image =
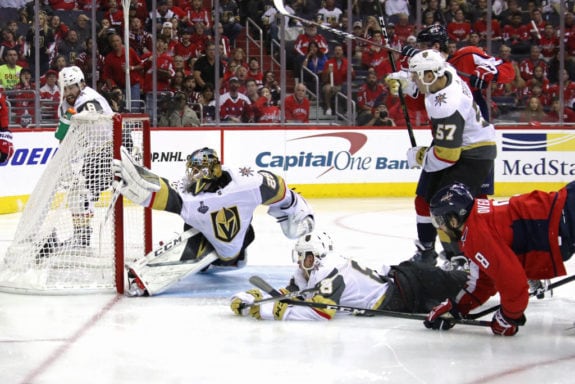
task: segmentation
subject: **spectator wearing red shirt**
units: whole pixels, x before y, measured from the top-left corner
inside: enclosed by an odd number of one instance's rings
[[[328,59],[324,65],[324,69],[321,74],[322,88],[322,93],[323,97],[322,101],[326,116],[327,115],[332,115],[332,112],[335,107],[334,103],[336,94],[341,91],[343,85],[347,78],[348,65],[349,65],[347,58],[344,57],[343,45],[337,45],[334,49],[333,57]],[[352,68],[352,78],[355,77],[355,73]]]
[[[272,96],[270,90],[266,87],[262,87],[259,91],[260,97],[257,101],[254,110],[254,118],[256,123],[266,123],[270,124],[275,123],[279,123],[281,118],[281,113],[280,108],[272,103]]]
[[[191,28],[185,28],[181,30],[180,37],[179,41],[174,45],[173,52],[173,56],[180,56],[185,60],[183,61],[187,61],[192,57],[197,57],[197,54],[199,47],[191,40],[192,34]]]
[[[157,91],[165,91],[169,90],[170,84],[170,80],[175,73],[174,69],[172,56],[167,53],[168,42],[166,38],[159,38],[156,42],[156,48],[157,56],[156,60],[157,74]],[[143,61],[145,73],[144,78],[144,84],[143,89],[146,94],[153,91],[153,87],[152,83],[153,77],[153,71],[152,64],[153,56],[150,54],[143,57]]]
[[[250,79],[254,80],[258,86],[262,86],[263,84],[263,72],[261,71],[260,64],[258,59],[254,57],[253,57],[249,60],[248,65],[248,69],[247,78]]]
[[[519,66],[521,77],[526,81],[530,80],[533,76],[534,68],[538,66],[542,67],[545,73],[545,77],[547,74],[547,63],[542,59],[541,52],[541,48],[536,45],[532,45],[530,49],[530,53],[528,57],[520,61]]]
[[[108,0],[106,4],[108,9],[104,13],[103,18],[109,20],[112,28],[115,28],[117,33],[122,34],[123,32],[123,22],[124,12],[122,8],[118,4],[118,0]]]
[[[48,0],[48,4],[53,10],[58,11],[70,11],[74,10],[79,8],[78,7],[77,2],[74,0]]]
[[[205,53],[206,47],[211,38],[205,33],[206,29],[202,23],[196,23],[193,27],[189,28],[185,28],[185,30],[195,32],[190,35],[190,42],[196,47],[195,56],[198,57]],[[182,37],[183,39],[183,34]]]
[[[561,73],[562,75],[559,82],[550,86],[549,91],[551,98],[559,98],[560,94],[560,89],[563,88],[563,100],[569,105],[573,105],[575,98],[575,82],[572,81],[567,70],[565,68]]]
[[[238,78],[232,77],[230,80],[229,91],[220,96],[220,116],[222,121],[238,123],[247,122],[249,118],[249,113],[251,112],[250,101],[246,96],[238,91],[240,85]]]
[[[304,124],[309,122],[310,104],[309,100],[306,95],[307,88],[302,82],[295,85],[293,94],[286,97],[284,103],[285,118],[287,123],[300,123]]]
[[[545,27],[543,32],[539,41],[539,45],[541,48],[541,54],[544,60],[548,62],[553,59],[559,50],[559,39],[556,33],[554,26],[551,24],[547,24]]]
[[[415,34],[415,26],[409,22],[409,16],[403,13],[398,15],[398,22],[394,25],[395,29],[395,36],[397,36],[397,41],[402,44],[406,44],[405,43],[408,37]]]
[[[522,23],[522,16],[521,12],[515,12],[511,17],[511,24],[506,24],[503,28],[503,37],[504,41],[511,46],[513,54],[524,54],[528,52],[531,44],[530,37],[531,39],[530,31],[530,27]]]
[[[317,27],[314,25],[306,25],[303,33],[299,35],[296,39],[294,43],[294,49],[296,56],[294,59],[296,73],[300,71],[301,66],[308,53],[309,45],[312,41],[316,42],[318,46],[321,53],[327,54],[329,50],[327,41],[323,35],[317,33]]]
[[[473,22],[472,26],[472,30],[478,33],[482,42],[485,42],[487,37],[487,13],[483,10],[478,16],[478,18]],[[501,27],[499,22],[496,18],[492,18],[491,25],[491,38],[497,40],[501,39]]]
[[[143,26],[148,16],[148,8],[146,0],[130,0],[129,13],[130,11],[130,20],[134,17],[138,18],[142,23]],[[85,0],[83,1],[87,1],[89,0]]]
[[[358,114],[357,121],[360,126],[359,122],[364,120],[367,116],[371,118],[373,108],[375,107],[375,103],[378,98],[382,98],[386,92],[386,88],[380,83],[378,81],[379,76],[374,68],[369,68],[365,83],[360,86],[357,92],[357,108]]]
[[[392,67],[389,58],[389,52],[385,49],[377,45],[384,45],[383,37],[381,32],[374,31],[371,39],[375,44],[370,45],[365,48],[362,55],[361,62],[363,68],[373,68],[378,78],[384,78],[388,74],[392,72]]]
[[[459,44],[467,42],[469,39],[469,35],[471,31],[471,24],[465,18],[464,11],[460,9],[455,12],[455,19],[447,25],[447,32],[450,40],[452,40]]]
[[[126,89],[125,69],[127,64],[125,53],[125,48],[122,42],[120,35],[116,34],[110,37],[110,42],[112,51],[105,56],[104,61],[104,67],[102,75],[102,79],[106,82],[107,89],[111,90],[115,87]],[[129,55],[130,91],[132,100],[141,100],[140,87],[141,78],[140,71],[144,68],[140,58],[134,49],[129,48]]]
[[[561,104],[559,98],[555,98],[552,102],[550,111],[548,113],[548,117],[550,122],[560,122],[560,116]],[[563,112],[561,113],[562,117],[562,121],[565,123],[575,123],[575,112],[572,108],[572,105],[567,105],[567,103],[564,103],[563,108]]]
[[[212,13],[210,9],[203,7],[203,0],[192,0],[191,5],[184,8],[185,14],[182,21],[192,26],[198,23],[202,23],[207,31],[213,27],[212,17]]]
[[[46,72],[45,76],[45,83],[39,90],[40,94],[40,98],[42,101],[43,109],[50,118],[56,119],[58,116],[58,107],[60,100],[60,89],[57,83],[58,77],[58,72],[51,69]]]

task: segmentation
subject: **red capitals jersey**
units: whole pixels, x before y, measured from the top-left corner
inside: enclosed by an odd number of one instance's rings
[[[361,60],[362,64],[366,67],[373,67],[376,72],[378,78],[383,78],[393,71],[389,58],[389,54],[387,50],[376,47],[368,47],[363,50]]]
[[[310,36],[304,33],[299,35],[294,43],[294,49],[296,53],[302,56],[306,56],[308,52],[309,45],[311,41],[315,41],[317,43],[319,50],[323,55],[327,54],[329,50],[327,40],[322,35],[318,34],[314,36]]]
[[[481,48],[474,46],[468,46],[457,50],[455,54],[446,59],[458,72],[461,78],[465,81],[472,91],[476,89],[469,82],[469,75],[474,75],[490,83],[495,77],[497,83],[505,84],[513,81],[515,77],[515,72],[512,63],[490,56]]]
[[[310,104],[309,99],[305,98],[300,102],[296,98],[293,94],[286,97],[284,103],[285,117],[288,122],[292,122],[309,123],[309,118]]]
[[[559,226],[568,191],[564,188],[557,192],[534,191],[528,194],[519,195],[502,202],[484,199],[477,199],[463,229],[462,237],[459,244],[461,250],[470,261],[470,274],[465,294],[458,299],[458,309],[464,314],[483,303],[491,296],[499,292],[502,309],[505,315],[511,318],[519,318],[525,310],[529,299],[527,279],[548,279],[566,274],[559,242]]]
[[[333,84],[337,86],[342,85],[347,78],[347,73],[348,61],[346,58],[342,58],[338,66],[338,61],[334,58],[329,58],[324,65],[324,68],[322,72],[322,79],[324,84],[330,84],[329,75],[329,68],[330,64],[333,65]],[[352,67],[352,78],[355,77],[355,73]]]
[[[357,106],[359,110],[362,110],[364,106],[368,106],[369,108],[373,108],[375,102],[378,97],[383,97],[387,96],[387,92],[385,87],[381,84],[376,85],[375,89],[370,88],[367,84],[362,84],[357,92]]]
[[[175,72],[173,65],[173,58],[169,53],[164,52],[157,57],[156,62],[157,69],[161,69],[169,72],[169,76],[164,77],[157,73],[157,91],[165,91],[170,89],[170,78],[174,76]],[[153,81],[152,54],[150,53],[143,58],[145,73],[143,90],[147,93],[153,91]]]

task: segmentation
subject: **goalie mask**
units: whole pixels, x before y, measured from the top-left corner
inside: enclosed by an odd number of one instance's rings
[[[416,53],[409,61],[409,72],[415,75],[420,82],[427,87],[431,85],[440,77],[444,75],[446,67],[446,63],[444,57],[437,51],[432,49],[428,49]],[[430,72],[434,75],[432,80],[428,81],[425,80],[425,74]]]
[[[333,242],[330,236],[324,232],[314,232],[300,237],[297,242],[292,252],[292,257],[293,261],[298,263],[299,267],[304,271],[305,275],[309,278],[310,273],[320,267],[325,257],[331,252],[333,252]]]
[[[187,157],[186,170],[186,176],[189,184],[187,189],[195,195],[208,189],[217,179],[221,177],[222,173],[221,165],[217,153],[212,149],[205,147],[195,151]]]
[[[432,223],[436,228],[444,230],[453,239],[458,241],[461,237],[461,231],[459,228],[467,219],[473,206],[474,199],[467,186],[461,183],[457,183],[447,186],[439,190],[433,197],[430,202],[430,210]]]

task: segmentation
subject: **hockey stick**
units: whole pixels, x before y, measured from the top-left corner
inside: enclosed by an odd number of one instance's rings
[[[545,293],[570,282],[575,280],[575,275],[572,275],[558,281],[550,284],[546,287],[541,287],[534,291],[529,294],[529,296],[537,296]],[[467,315],[466,318],[473,320],[477,319],[495,311],[502,307],[501,305],[497,305],[477,313]]]
[[[399,82],[398,92],[398,96],[401,104],[402,110],[406,123],[408,134],[412,148],[417,146],[406,104],[402,89],[401,82]],[[378,20],[382,33],[385,42],[389,45],[390,43],[383,12],[380,1],[378,0],[376,2],[377,6],[377,10],[379,15]],[[396,72],[397,68],[394,60],[392,51],[388,50],[388,54],[393,73]]]
[[[303,306],[322,309],[331,309],[356,315],[381,316],[400,318],[424,321],[428,316],[421,314],[406,313],[384,310],[370,309],[341,305],[333,305],[329,304],[294,300],[286,299],[288,300],[279,299],[281,301],[292,305]],[[250,278],[250,282],[257,287],[271,296],[277,298],[282,294],[261,278],[256,276],[255,277]],[[487,321],[462,319],[451,319],[454,323],[458,324],[487,327],[491,326],[491,322]]]
[[[289,299],[295,298],[310,293],[315,293],[319,291],[317,288],[310,288],[298,291],[289,292],[285,294],[280,294],[282,293],[272,288],[273,291],[278,293],[280,296],[274,296],[270,295],[271,297],[259,300],[251,304],[247,304],[243,303],[240,305],[240,309],[262,304],[268,302],[272,302]],[[268,284],[264,280],[257,276],[252,276],[249,280],[254,286],[258,286],[255,284],[264,284],[267,288]],[[265,292],[269,294],[268,291]]]
[[[104,217],[99,227],[99,241],[98,245],[99,249],[99,255],[101,258],[102,244],[102,234],[105,226],[114,207],[121,193],[119,188],[114,188],[114,192],[111,200],[108,206]]]
[[[375,43],[374,41],[337,29],[294,15],[291,15],[287,10],[283,4],[283,0],[273,0],[274,5],[278,12],[282,15],[293,19],[299,21],[303,24],[312,25],[324,30],[332,33],[342,38],[353,40],[356,40],[365,44],[374,45],[392,52],[401,54],[401,52],[386,45],[382,44]]]
[[[129,9],[131,1],[129,0],[122,0],[123,15],[124,29],[124,35],[125,63],[125,98],[127,109],[132,112],[131,99],[131,90],[130,67],[130,57],[129,26]]]

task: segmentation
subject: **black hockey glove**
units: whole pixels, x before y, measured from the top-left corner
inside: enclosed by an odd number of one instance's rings
[[[419,51],[420,53],[420,49],[418,49],[409,45],[405,45],[402,49],[401,54],[404,56],[411,57],[415,56]]]

